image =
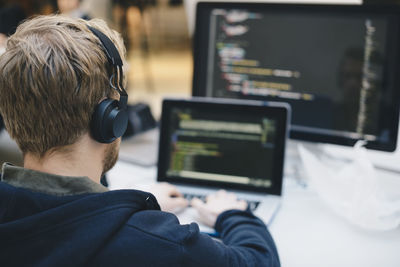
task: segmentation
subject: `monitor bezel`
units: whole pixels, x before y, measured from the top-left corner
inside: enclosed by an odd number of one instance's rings
[[[167,182],[176,184],[228,189],[277,195],[281,195],[282,191],[283,176],[285,152],[285,148],[288,135],[288,128],[290,117],[290,107],[284,103],[279,103],[256,101],[249,101],[226,99],[204,98],[199,97],[190,99],[163,99],[162,112],[160,127],[157,182]],[[217,111],[226,110],[230,112],[235,112],[239,114],[244,111],[256,114],[264,114],[277,120],[277,139],[276,148],[274,156],[275,161],[273,173],[272,186],[267,188],[250,185],[238,184],[223,182],[193,179],[188,179],[176,176],[168,176],[167,173],[169,162],[169,145],[170,143],[168,133],[169,132],[170,116],[172,109],[177,107],[182,108],[194,108],[206,110],[213,110]]]
[[[288,4],[266,3],[249,3],[227,2],[200,2],[197,4],[195,29],[193,41],[193,59],[194,65],[192,91],[192,95],[202,97],[206,96],[205,85],[207,58],[208,36],[207,31],[209,24],[205,17],[208,11],[215,8],[234,9],[248,9],[262,11],[263,9],[301,13],[302,12],[314,12],[319,14],[324,13],[356,14],[391,15],[395,17],[395,21],[389,20],[389,26],[391,31],[388,35],[387,44],[388,53],[393,55],[385,64],[385,75],[388,84],[393,88],[392,93],[393,97],[389,109],[391,113],[387,121],[393,121],[388,126],[389,132],[389,142],[375,141],[368,141],[365,148],[376,150],[391,152],[396,151],[399,123],[400,97],[400,58],[400,23],[400,5],[342,5],[320,4]],[[314,133],[298,130],[291,128],[289,134],[291,139],[348,146],[353,146],[360,139],[318,133]]]

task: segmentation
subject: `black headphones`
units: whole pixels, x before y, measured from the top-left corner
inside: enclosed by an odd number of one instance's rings
[[[88,28],[101,42],[102,50],[104,51],[112,70],[112,73],[109,79],[110,86],[119,93],[120,97],[119,101],[113,99],[107,98],[101,101],[95,108],[90,124],[90,130],[93,138],[100,143],[110,143],[123,135],[126,130],[128,122],[127,105],[128,96],[123,86],[123,72],[122,67],[123,63],[117,49],[111,40],[102,32],[92,27],[88,26]]]

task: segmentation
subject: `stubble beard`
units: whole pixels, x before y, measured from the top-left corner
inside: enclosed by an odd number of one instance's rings
[[[107,172],[112,168],[113,168],[118,159],[120,143],[120,138],[116,140],[109,144],[105,151],[105,153],[103,161],[103,170],[102,175],[103,175]]]

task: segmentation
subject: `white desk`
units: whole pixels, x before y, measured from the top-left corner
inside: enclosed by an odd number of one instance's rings
[[[273,222],[270,226],[270,230],[275,240],[283,267],[299,266],[304,267],[322,266],[361,267],[374,267],[378,266],[391,267],[400,267],[400,228],[386,232],[376,232],[366,231],[352,225],[332,212],[320,199],[316,194],[309,189],[298,185],[292,178],[286,177],[284,187],[284,195],[281,208]],[[108,175],[111,189],[137,188],[144,184],[154,183],[156,179],[156,167],[146,168],[123,162],[118,162]],[[398,174],[385,173],[384,178],[388,188],[396,188],[393,190],[400,190],[400,183]]]

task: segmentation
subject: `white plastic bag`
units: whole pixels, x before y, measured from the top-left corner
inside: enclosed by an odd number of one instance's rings
[[[348,221],[365,229],[378,230],[388,230],[396,228],[400,225],[400,191],[398,199],[392,200],[387,199],[384,192],[380,187],[378,181],[377,173],[369,159],[367,158],[366,149],[357,143],[353,150],[349,151],[347,159],[339,158],[327,149],[318,154],[318,157],[306,149],[303,145],[299,145],[299,153],[302,160],[306,176],[309,180],[309,184],[330,207],[338,214],[346,218]]]

